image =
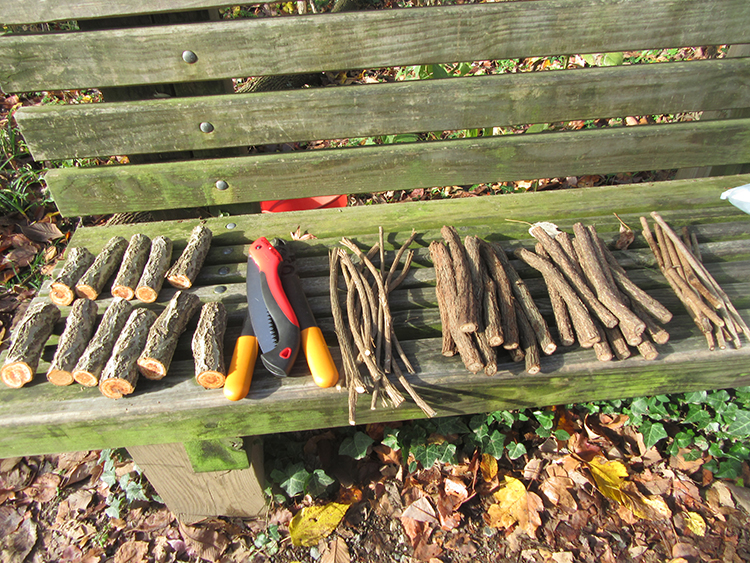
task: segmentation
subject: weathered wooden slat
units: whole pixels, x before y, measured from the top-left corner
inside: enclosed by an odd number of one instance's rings
[[[413,81],[343,88],[322,88],[280,92],[83,105],[28,107],[14,114],[36,161],[119,154],[151,153],[370,136],[602,118],[750,107],[750,58],[731,59],[502,75],[440,80]],[[202,122],[211,122],[214,128],[209,135],[199,129]],[[446,104],[456,110],[446,112]]]
[[[0,38],[0,57],[4,62],[0,75],[0,84],[6,92],[161,83],[174,83],[235,77],[303,73],[329,70],[496,59],[562,54],[750,42],[750,4],[742,0],[715,0],[687,3],[681,0],[637,0],[613,3],[590,0],[543,0],[532,2],[507,2],[478,5],[360,12],[286,18],[265,18],[176,26],[54,34],[8,36]],[[197,60],[190,64],[181,58],[185,49],[197,54]],[[647,21],[650,25],[622,25],[629,21]]]
[[[67,217],[111,212],[182,208],[323,195],[371,192],[577,175],[676,168],[750,161],[750,118],[727,121],[710,121],[522,135],[508,135],[473,139],[286,153],[214,160],[73,169],[53,169],[46,174],[46,181],[61,213]],[[216,181],[225,181],[229,187],[224,191],[216,188]]]
[[[95,19],[110,17],[132,16],[142,14],[164,13],[223,7],[233,4],[224,0],[63,0],[42,0],[37,2],[28,2],[8,1],[0,4],[0,21],[7,25],[42,23],[61,21]],[[247,4],[258,3],[254,0],[248,0]]]

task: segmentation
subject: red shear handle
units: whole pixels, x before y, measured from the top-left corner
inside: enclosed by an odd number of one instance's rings
[[[284,291],[278,271],[283,259],[279,253],[270,243],[265,237],[260,237],[251,244],[249,254],[257,266],[260,272],[264,273],[268,286],[275,301],[281,310],[290,322],[296,326],[300,326],[297,317]]]

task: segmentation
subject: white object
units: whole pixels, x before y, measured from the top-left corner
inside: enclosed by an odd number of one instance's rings
[[[541,227],[549,235],[554,238],[558,234],[561,232],[555,223],[548,222],[538,222],[533,224],[529,230],[529,234],[536,227]]]
[[[750,214],[750,184],[746,184],[738,187],[733,188],[722,193],[720,197],[727,200],[732,204],[744,212]]]

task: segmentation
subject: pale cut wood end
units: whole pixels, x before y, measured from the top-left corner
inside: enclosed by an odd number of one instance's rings
[[[57,386],[66,386],[70,385],[74,382],[74,378],[72,373],[68,371],[63,370],[51,369],[47,374],[47,380],[51,383]]]
[[[170,275],[166,280],[174,287],[180,289],[188,289],[192,287],[192,282],[187,276],[181,275]]]
[[[223,387],[226,379],[226,375],[216,371],[207,371],[200,374],[196,377],[198,383],[206,389],[214,389]]]
[[[92,300],[96,300],[99,294],[94,287],[86,285],[78,285],[75,289],[76,294],[78,297],[85,298]]]
[[[98,377],[91,373],[86,371],[74,371],[73,376],[74,380],[80,384],[87,387],[93,387],[97,386],[99,382]]]
[[[70,305],[75,300],[75,292],[69,287],[61,283],[52,283],[50,289],[50,300],[57,305],[64,306]]]
[[[28,364],[19,361],[10,363],[4,366],[0,372],[0,377],[7,386],[14,388],[20,388],[33,379],[34,374]]]
[[[154,289],[145,286],[141,286],[136,289],[135,294],[136,298],[143,302],[148,303],[152,303],[156,301],[158,294]]]
[[[132,288],[125,286],[116,286],[112,288],[111,294],[115,297],[120,297],[128,301],[132,300],[135,296],[135,292]]]
[[[148,379],[155,380],[161,380],[166,374],[166,370],[163,364],[157,360],[152,358],[140,358],[137,362],[138,367],[141,374]]]
[[[111,379],[107,379],[100,382],[99,387],[102,394],[108,398],[115,399],[119,399],[126,395],[131,394],[135,389],[133,385],[126,380],[113,378]]]

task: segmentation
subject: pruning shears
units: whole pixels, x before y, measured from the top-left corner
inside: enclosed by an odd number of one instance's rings
[[[316,323],[304,293],[292,259],[284,241],[277,239],[275,247],[264,236],[251,243],[248,255],[247,284],[248,313],[240,336],[237,340],[224,389],[225,396],[231,400],[243,399],[248,393],[259,349],[261,361],[270,372],[280,378],[288,375],[302,347],[314,380],[320,387],[330,387],[338,381],[338,373],[322,334]]]

